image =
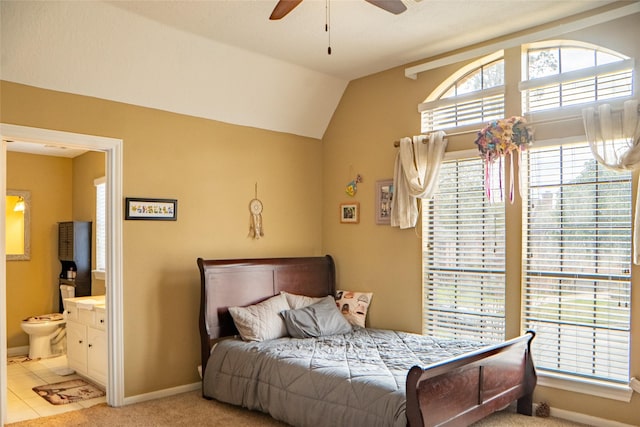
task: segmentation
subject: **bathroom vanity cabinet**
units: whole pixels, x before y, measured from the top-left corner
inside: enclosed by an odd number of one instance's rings
[[[58,255],[61,265],[61,271],[59,277],[59,285],[70,285],[75,287],[75,296],[79,297],[91,295],[91,261],[92,239],[92,223],[84,221],[67,221],[58,223]],[[60,311],[62,311],[62,301],[60,301]]]
[[[67,352],[68,366],[79,374],[93,381],[102,387],[106,387],[107,377],[108,356],[106,331],[107,323],[104,301],[99,299],[104,297],[67,298],[67,322],[66,326],[67,332]]]

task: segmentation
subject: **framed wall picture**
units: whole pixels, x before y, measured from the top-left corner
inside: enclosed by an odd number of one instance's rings
[[[384,180],[380,180],[376,182],[376,198],[375,202],[376,224],[390,224],[391,208],[394,193],[393,180],[391,179],[386,179]]]
[[[349,203],[344,203],[340,204],[340,223],[350,223],[354,224],[359,222],[359,202],[351,202]]]
[[[177,200],[173,199],[132,198],[125,198],[125,220],[158,220],[173,221],[177,220]]]

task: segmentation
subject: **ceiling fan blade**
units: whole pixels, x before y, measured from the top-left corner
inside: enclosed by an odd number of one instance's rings
[[[365,0],[368,2],[389,12],[397,15],[408,9],[401,0]]]
[[[279,0],[272,12],[269,19],[272,20],[279,20],[285,16],[301,3],[302,0]]]

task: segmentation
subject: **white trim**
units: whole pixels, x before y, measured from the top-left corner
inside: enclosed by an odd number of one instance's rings
[[[538,378],[537,385],[578,393],[595,396],[628,403],[630,402],[633,391],[628,385],[618,385],[607,382],[588,379],[584,379],[572,376],[537,370]]]
[[[4,237],[0,239],[0,258],[5,262],[0,262],[0,361],[0,425],[5,425],[7,417],[7,368],[7,334],[6,317],[7,313],[6,300],[6,242]],[[6,195],[6,152],[7,144],[2,137],[1,127],[0,129],[0,163],[1,169],[5,172],[0,172],[0,194]],[[0,215],[0,230],[3,230],[3,236],[6,229],[6,214]],[[6,212],[6,197],[0,197],[0,212]]]
[[[466,150],[461,150],[446,152],[444,156],[444,161],[457,160],[464,159],[479,158],[480,156],[478,149],[464,149]]]
[[[127,397],[124,400],[124,404],[127,405],[139,403],[147,401],[171,396],[183,393],[188,392],[194,391],[202,388],[202,382],[198,382],[175,387],[156,391],[139,395]]]
[[[531,32],[521,36],[511,38],[466,51],[414,66],[405,69],[405,77],[416,80],[418,74],[430,70],[452,64],[458,62],[465,61],[492,53],[497,50],[517,47],[521,45],[579,30],[603,23],[636,13],[640,12],[640,2],[634,2],[620,7],[587,17],[563,24],[558,24],[549,28]]]
[[[105,270],[92,270],[92,272],[94,279],[104,281],[106,277],[106,275]]]
[[[6,140],[18,140],[24,142],[36,142],[106,152],[107,200],[107,269],[111,272],[107,278],[107,292],[106,297],[109,325],[107,329],[108,337],[108,358],[107,403],[111,406],[122,406],[124,401],[123,320],[123,298],[122,207],[123,143],[121,139],[87,135],[0,123],[0,136],[2,140],[0,148],[0,169],[6,170]],[[6,422],[7,385],[6,381],[7,351],[7,337],[6,322],[1,322],[0,333],[0,410],[2,423]],[[6,263],[0,263],[0,319],[6,318]],[[0,174],[0,193],[6,193],[6,171]],[[4,258],[6,254],[4,239],[0,239],[0,257]],[[4,215],[0,215],[0,228],[4,229],[5,223]],[[0,209],[4,209],[5,199],[3,196],[0,200]]]
[[[543,148],[547,147],[562,146],[573,144],[583,143],[587,142],[585,135],[578,135],[574,136],[560,138],[551,138],[534,142],[529,148],[530,149]]]
[[[635,426],[611,420],[588,415],[577,412],[551,407],[550,408],[550,417],[572,422],[583,424],[586,426],[613,427],[637,427]],[[509,409],[513,412],[515,412],[517,407],[516,403],[514,402],[509,405]],[[537,410],[539,403],[533,403],[533,413]]]
[[[19,346],[21,347],[16,347],[8,348],[7,351],[7,355],[8,357],[19,356],[28,355],[29,351],[29,346]]]
[[[603,104],[609,104],[614,112],[623,110],[625,101],[635,99],[632,97],[619,97],[621,98],[599,100],[587,103],[537,111],[524,113],[524,117],[527,119],[529,126],[535,127],[538,125],[544,125],[557,123],[567,121],[577,120],[583,123],[582,111],[587,108],[592,108],[597,109],[597,107]],[[533,142],[537,144],[538,141]]]

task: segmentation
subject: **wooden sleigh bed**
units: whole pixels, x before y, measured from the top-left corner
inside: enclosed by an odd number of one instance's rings
[[[425,366],[413,366],[406,374],[406,426],[466,426],[517,401],[517,412],[532,416],[532,395],[537,381],[530,348],[534,333],[528,333],[500,344],[481,348],[462,355]],[[284,292],[312,297],[323,297],[336,294],[335,268],[333,260],[330,256],[318,257],[216,260],[197,259],[197,263],[201,274],[201,299],[199,325],[201,340],[202,373],[204,378],[213,346],[222,339],[239,335],[228,307],[242,307],[252,305]],[[203,381],[203,397],[212,398],[205,394]]]

